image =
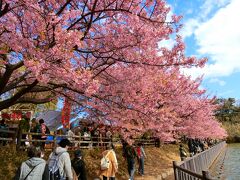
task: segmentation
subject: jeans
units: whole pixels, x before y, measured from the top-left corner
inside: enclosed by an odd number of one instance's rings
[[[144,175],[144,157],[140,157],[142,158],[139,158],[139,165],[138,172],[142,175]]]
[[[127,160],[128,166],[128,171],[130,178],[130,180],[134,180],[135,165],[135,160],[133,159],[129,159]]]
[[[109,180],[115,180],[115,177],[109,177]],[[103,180],[108,180],[108,178],[104,176],[103,175]]]

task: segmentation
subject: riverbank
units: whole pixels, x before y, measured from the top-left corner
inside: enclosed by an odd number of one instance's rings
[[[178,145],[167,144],[169,145],[163,145],[159,148],[151,147],[146,147],[145,149],[147,157],[145,161],[145,174],[144,178],[138,177],[136,172],[136,179],[142,179],[146,180],[157,179],[167,179],[171,180],[173,178],[172,173],[173,173],[172,168],[172,160],[179,160]],[[1,147],[0,160],[1,158],[0,169],[0,179],[3,180],[12,179],[15,173],[16,169],[20,166],[21,162],[27,159],[26,152],[17,153],[14,147]],[[88,179],[91,180],[99,176],[99,171],[100,161],[102,156],[101,154],[102,150],[98,149],[94,149],[90,150],[83,150],[84,158],[88,175]],[[122,156],[122,149],[117,147],[116,153],[119,165],[119,171],[117,174],[117,180],[124,180],[128,179],[127,167],[126,160]],[[44,158],[47,159],[49,153],[46,153]]]

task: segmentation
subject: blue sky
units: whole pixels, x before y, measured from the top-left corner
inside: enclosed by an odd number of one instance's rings
[[[224,98],[233,97],[240,100],[240,26],[239,22],[240,16],[240,0],[167,0],[172,9],[171,13],[183,16],[182,23],[184,26],[180,32],[186,44],[186,55],[193,55],[199,57],[206,57],[210,60],[203,69],[192,69],[183,72],[192,76],[193,78],[204,74],[204,80],[202,84],[202,88],[206,89],[209,94]],[[174,42],[169,41],[164,44],[172,46],[170,45]]]

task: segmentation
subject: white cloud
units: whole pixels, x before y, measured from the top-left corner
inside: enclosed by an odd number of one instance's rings
[[[168,49],[172,49],[175,43],[175,40],[171,38],[167,40],[163,40],[158,43],[158,46],[159,48],[164,47]]]
[[[174,7],[172,5],[168,4],[167,5],[168,8],[169,6],[170,10],[166,17],[166,22],[171,22],[172,20],[172,16],[174,13],[173,14],[174,10]]]
[[[176,43],[173,37],[168,38],[170,39],[160,41],[158,44],[158,47],[161,48],[163,47],[168,49],[172,49],[175,43]],[[173,13],[174,11],[174,7],[172,5],[168,4],[167,6],[171,8],[170,9],[169,13],[168,13],[166,18],[166,22],[171,22],[172,20],[172,15],[175,13]]]
[[[216,83],[220,85],[221,86],[225,86],[226,84],[226,82],[221,80],[217,78],[212,78],[208,81],[211,83]]]
[[[198,19],[188,19],[184,24],[183,28],[181,30],[180,35],[184,38],[189,37],[193,35],[196,28],[199,28],[197,27],[201,24],[200,23]]]
[[[218,9],[223,7],[227,5],[226,4],[230,3],[230,0],[205,0],[205,1],[200,8],[200,10],[197,17],[186,20],[186,22],[184,22],[184,26],[181,31],[181,34],[183,38],[191,36],[194,32],[201,24],[203,22],[207,20],[208,16],[214,9]],[[190,14],[194,12],[193,11],[192,9],[188,9],[186,13],[186,14]]]
[[[240,32],[238,28],[236,23],[240,18],[239,8],[240,6],[240,0],[234,0],[224,8],[220,9],[210,20],[206,22],[201,24],[197,30],[196,28],[195,35],[196,39],[199,46],[198,52],[201,54],[208,54],[213,62],[213,64],[207,65],[205,69],[205,74],[211,76],[227,76],[236,71],[240,71]]]
[[[202,5],[200,9],[201,9],[201,17],[204,18],[208,16],[210,14],[214,8],[220,8],[226,5],[226,4],[230,2],[230,0],[205,0],[204,4]]]
[[[228,76],[235,72],[240,72],[240,31],[238,28],[238,22],[240,18],[239,8],[240,6],[240,0],[233,0],[226,5],[226,6],[219,9],[212,17],[212,18],[203,22],[198,19],[197,20],[191,19],[187,22],[193,22],[188,26],[190,26],[185,32],[185,37],[191,35],[192,31],[198,46],[197,53],[201,56],[208,56],[211,61],[211,64],[207,64],[203,69],[193,69],[185,71],[196,77],[196,76],[204,74],[206,78],[207,77],[215,77]],[[205,4],[209,4],[213,5],[216,4],[214,0],[207,0]],[[227,0],[218,1],[222,5],[226,4]],[[213,7],[209,7],[210,9]]]

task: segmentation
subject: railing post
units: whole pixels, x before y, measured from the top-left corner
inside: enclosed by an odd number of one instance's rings
[[[174,176],[175,180],[177,180],[177,172],[176,171],[177,161],[173,161],[173,162]]]
[[[22,137],[22,130],[23,129],[19,128],[17,134],[17,140],[16,151],[19,151],[20,149]]]
[[[12,137],[13,139],[12,143],[13,145],[16,144],[16,140],[18,131],[18,128],[17,131],[15,133],[14,132]]]
[[[54,139],[52,150],[54,150],[56,146],[57,142],[57,134],[58,133],[54,132],[54,137],[53,135]]]
[[[211,180],[210,174],[209,171],[202,171],[203,179],[204,180]]]

